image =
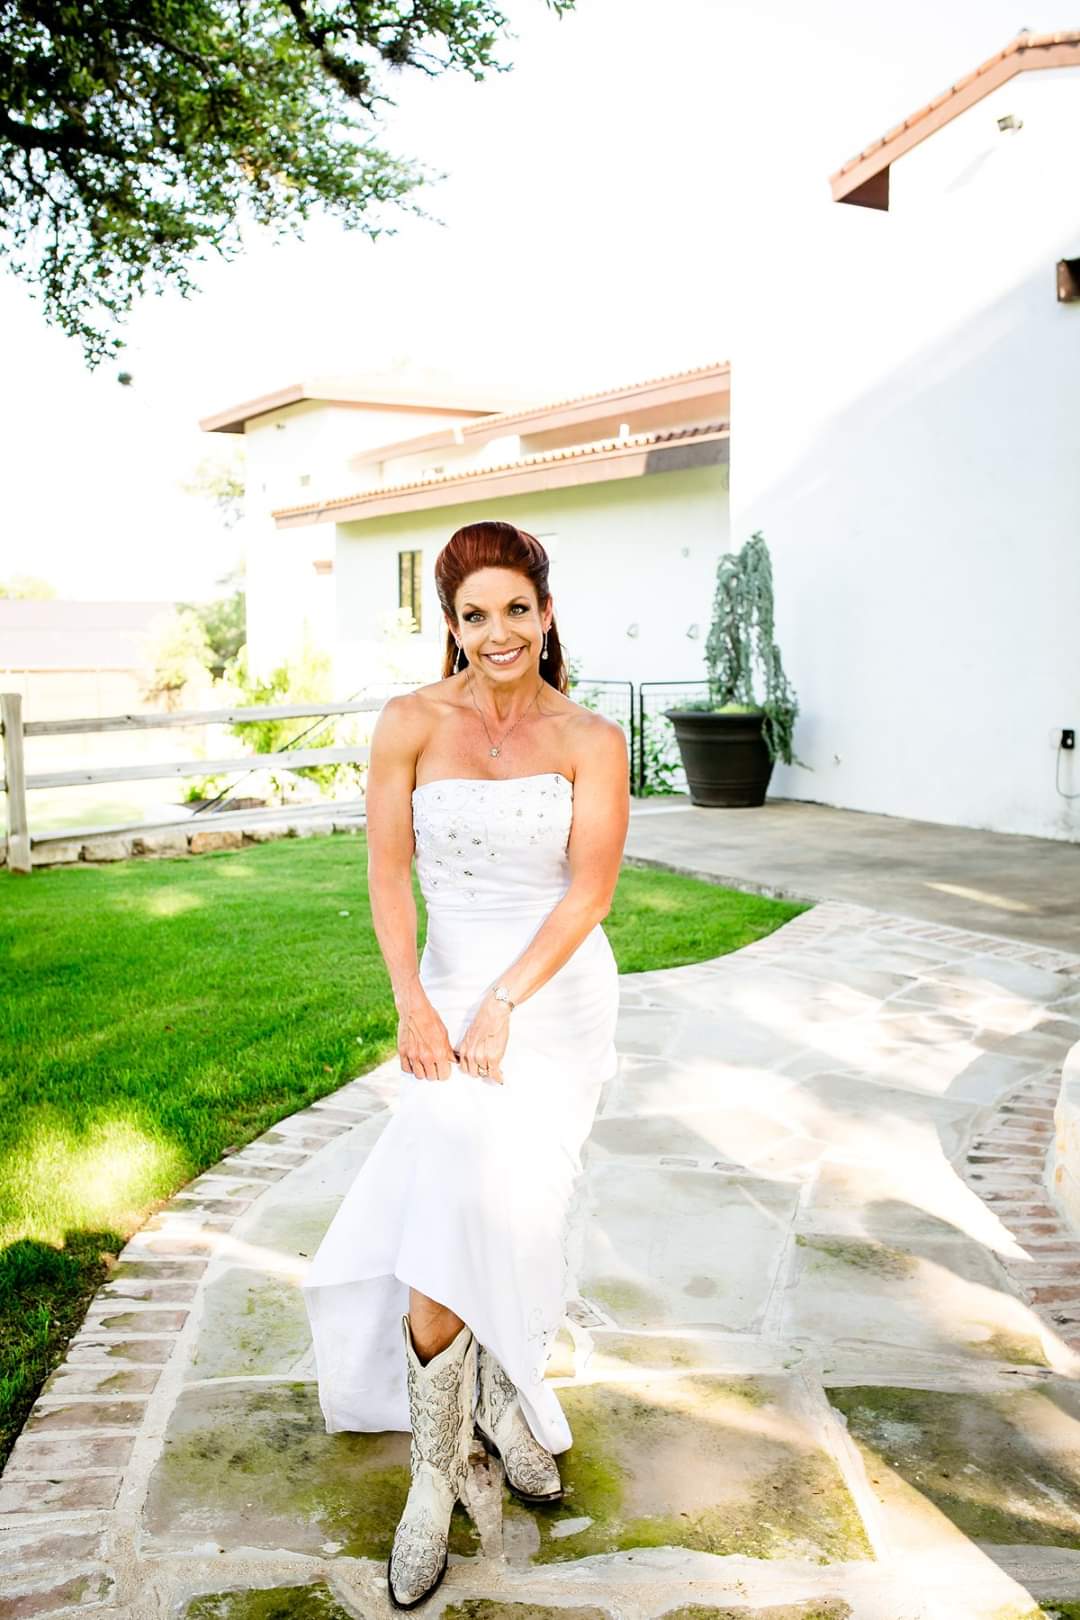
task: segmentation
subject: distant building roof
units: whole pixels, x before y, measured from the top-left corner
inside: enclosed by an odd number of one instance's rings
[[[0,670],[130,670],[146,665],[145,641],[154,617],[174,610],[176,603],[169,601],[80,601],[53,599],[0,599]]]
[[[833,200],[880,209],[889,208],[889,172],[892,162],[1021,71],[1080,65],[1080,29],[1050,34],[1021,33],[1005,47],[856,155],[830,177]]]
[[[523,406],[528,400],[503,388],[455,383],[427,372],[410,376],[371,374],[348,377],[323,377],[286,385],[268,394],[231,407],[201,419],[199,425],[204,431],[242,433],[246,422],[264,414],[305,401],[318,401],[356,408],[374,408],[429,413],[433,415],[487,415]]]
[[[712,362],[684,370],[521,409],[508,410],[455,428],[443,428],[422,435],[362,450],[350,459],[353,466],[467,444],[478,444],[506,435],[550,435],[566,429],[596,428],[597,439],[605,434],[604,423],[610,424],[608,431],[615,431],[624,412],[648,413],[648,428],[684,426],[688,406],[700,406],[710,415],[721,400],[723,412],[727,414],[730,391],[730,362]]]
[[[727,461],[729,426],[725,421],[651,433],[644,433],[527,456],[495,465],[475,466],[454,473],[370,489],[348,496],[277,510],[272,514],[279,527],[291,527],[326,521],[344,522],[375,516],[543,490],[619,477],[623,478]]]

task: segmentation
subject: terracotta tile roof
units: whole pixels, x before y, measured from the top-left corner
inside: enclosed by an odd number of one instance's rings
[[[725,435],[730,431],[727,421],[660,432],[643,433],[540,453],[496,464],[472,466],[455,473],[379,486],[328,500],[275,509],[271,515],[276,519],[308,515],[314,518],[341,508],[356,506],[394,496],[486,478],[495,474],[540,466],[641,450],[682,441]]]
[[[590,407],[596,407],[593,414],[598,417],[648,406],[648,396],[660,392],[686,393],[687,397],[699,396],[715,383],[729,388],[730,362],[712,362],[682,371],[533,406],[507,409],[482,419],[432,431],[387,444],[366,447],[353,457],[350,464],[355,468],[375,462],[442,449],[472,441],[481,442],[515,431],[553,431],[576,418],[578,425],[589,420]]]
[[[891,162],[1021,71],[1080,64],[1080,29],[1046,34],[1021,33],[1009,44],[843,164],[830,178],[834,201],[864,202],[875,207],[888,207],[887,172]],[[874,180],[878,181],[863,198],[854,194]]]
[[[628,384],[548,402],[535,408],[535,412],[561,410],[614,396],[641,391],[668,383],[687,380],[706,375],[727,368],[728,362],[718,361]],[[504,412],[484,423],[485,429],[502,424],[508,424],[519,417],[534,415],[533,408]]]

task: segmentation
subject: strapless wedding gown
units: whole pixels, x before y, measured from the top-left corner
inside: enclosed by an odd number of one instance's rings
[[[419,1079],[403,1069],[392,1114],[325,1233],[302,1286],[313,1337],[320,1401],[327,1431],[410,1429],[400,1317],[409,1309],[409,1285],[456,1312],[516,1384],[531,1431],[552,1454],[568,1449],[572,1436],[555,1391],[543,1374],[562,1319],[568,1287],[567,1217],[582,1166],[580,1152],[594,1120],[601,1088],[616,1070],[617,966],[607,937],[599,923],[541,988],[511,1011],[502,1083],[470,1075],[453,1063],[448,1081]],[[485,992],[507,972],[570,885],[567,842],[573,815],[573,784],[558,772],[499,779],[450,778],[422,784],[411,796],[417,873],[429,920],[419,968],[421,982],[457,1048]]]

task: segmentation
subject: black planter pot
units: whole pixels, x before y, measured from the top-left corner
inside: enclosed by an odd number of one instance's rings
[[[762,733],[763,715],[760,711],[748,713],[669,709],[662,712],[673,724],[693,804],[706,807],[750,807],[763,805],[773,769],[773,762]]]

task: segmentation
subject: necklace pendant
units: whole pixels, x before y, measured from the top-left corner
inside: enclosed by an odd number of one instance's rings
[[[500,754],[500,750],[498,746],[492,746],[489,751],[491,756],[496,757]]]

